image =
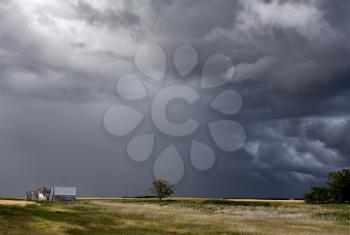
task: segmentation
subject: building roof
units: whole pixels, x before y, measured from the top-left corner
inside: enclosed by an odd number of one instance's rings
[[[76,187],[65,187],[57,186],[55,187],[54,188],[54,195],[59,196],[76,196]]]

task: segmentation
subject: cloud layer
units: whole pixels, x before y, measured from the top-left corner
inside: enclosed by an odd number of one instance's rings
[[[213,54],[224,53],[232,58],[234,66],[226,73],[231,76],[230,83],[243,96],[243,110],[233,118],[246,127],[248,140],[244,149],[236,153],[234,158],[222,152],[223,157],[209,175],[189,173],[187,181],[177,186],[178,195],[209,196],[267,196],[298,197],[308,186],[324,182],[327,171],[350,165],[349,133],[350,127],[349,107],[350,99],[350,45],[348,41],[350,30],[349,15],[350,3],[341,0],[331,1],[278,0],[262,1],[245,0],[237,1],[82,1],[78,0],[62,1],[48,1],[32,0],[18,1],[0,0],[0,195],[20,194],[41,184],[73,184],[78,186],[84,195],[136,195],[147,194],[152,177],[150,166],[145,167],[135,166],[124,158],[121,146],[126,143],[110,141],[101,130],[101,118],[106,109],[117,102],[115,94],[115,83],[118,78],[135,72],[133,57],[136,48],[151,41],[164,47],[168,59],[167,68],[170,80],[177,76],[170,58],[176,47],[181,44],[191,44],[198,50],[200,64],[191,74],[191,79],[198,79],[204,60]]]

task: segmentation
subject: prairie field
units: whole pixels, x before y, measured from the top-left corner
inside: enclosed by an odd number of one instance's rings
[[[55,203],[30,203],[20,200],[12,200],[8,199],[0,200],[0,234],[350,234],[350,205],[341,204],[337,205],[318,205],[306,204],[300,200],[275,200],[239,199],[172,198],[159,202],[155,199],[117,198],[80,198],[75,204]]]

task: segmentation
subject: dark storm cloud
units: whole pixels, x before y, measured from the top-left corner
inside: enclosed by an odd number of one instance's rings
[[[303,25],[299,25],[295,22],[274,23],[272,19],[269,19],[270,29],[275,35],[270,38],[266,39],[266,35],[259,35],[266,46],[263,53],[276,58],[276,62],[266,69],[260,76],[236,80],[247,83],[242,92],[245,96],[246,104],[244,114],[245,119],[249,121],[248,127],[251,139],[255,140],[246,145],[247,150],[254,157],[252,165],[256,172],[269,179],[273,178],[285,181],[292,179],[305,184],[317,184],[324,180],[328,171],[337,168],[349,166],[349,150],[345,148],[348,137],[349,118],[348,114],[349,76],[349,46],[346,39],[349,32],[344,30],[342,23],[326,20],[341,12],[340,8],[349,8],[348,2],[340,1],[333,5],[322,2],[314,6],[319,12],[310,10],[315,17],[322,15],[318,22],[313,22],[312,17],[307,25],[309,31],[303,31]],[[285,4],[305,4],[301,1],[297,2],[285,1]],[[271,17],[275,13],[268,14],[266,13],[265,18]],[[278,1],[271,1],[275,4],[274,8],[278,5]],[[276,29],[281,30],[278,35]],[[313,24],[314,28],[309,28]]]
[[[348,41],[350,30],[349,15],[350,3],[344,0],[330,1],[277,0],[267,1],[243,0],[239,1],[83,1],[51,2],[29,1],[0,1],[0,145],[1,149],[0,178],[1,194],[21,193],[40,184],[76,184],[87,195],[98,191],[100,195],[146,194],[151,177],[150,166],[136,168],[124,161],[122,143],[114,142],[104,137],[100,127],[100,119],[104,111],[115,102],[114,89],[116,78],[134,71],[132,56],[137,47],[149,41],[159,43],[168,54],[181,43],[193,44],[199,52],[201,65],[206,58],[215,53],[228,54],[233,60],[236,73],[230,84],[242,94],[244,102],[243,110],[234,117],[246,127],[248,138],[246,146],[236,154],[234,159],[226,154],[216,165],[210,175],[199,175],[189,172],[185,182],[178,186],[177,192],[182,195],[208,196],[298,196],[310,185],[323,182],[329,170],[349,166],[350,119],[349,115],[350,89],[350,45]],[[201,73],[201,66],[197,66],[192,74]],[[114,188],[100,185],[119,185]],[[44,180],[39,172],[44,172]]]
[[[130,68],[131,55],[126,55],[124,51],[109,47],[111,42],[110,38],[99,38],[109,33],[105,32],[96,36],[94,29],[78,23],[75,18],[76,9],[67,4],[45,4],[6,2],[0,5],[1,18],[0,27],[1,82],[3,92],[42,99],[65,100],[75,101],[80,100],[92,100],[101,93],[109,92],[107,82],[100,82],[101,77],[104,81],[110,81],[123,72],[124,69]],[[90,45],[97,42],[101,44],[95,47]],[[111,65],[115,60],[120,63]],[[127,22],[120,27],[127,27]],[[75,30],[82,30],[81,34]],[[116,37],[111,33],[111,38]]]
[[[307,118],[303,119],[270,122],[264,125],[253,126],[256,134],[256,140],[247,145],[247,150],[251,152],[255,157],[253,166],[263,169],[265,168],[276,168],[280,170],[287,171],[295,170],[304,173],[314,174],[318,176],[323,174],[324,170],[328,170],[350,164],[347,155],[348,150],[339,147],[343,141],[347,141],[349,137],[348,135],[349,121],[345,118]]]
[[[141,22],[137,14],[132,12],[132,2],[124,1],[124,4],[126,4],[129,6],[121,11],[113,10],[112,6],[113,2],[110,3],[111,7],[101,11],[93,7],[89,3],[82,1],[78,1],[78,5],[73,5],[73,7],[76,11],[77,16],[76,16],[78,20],[86,20],[88,23],[99,26],[106,26],[114,28],[115,27],[117,28],[123,26],[133,27],[134,26],[139,26]]]

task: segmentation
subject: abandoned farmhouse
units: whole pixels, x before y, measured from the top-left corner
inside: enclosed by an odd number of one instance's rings
[[[61,201],[74,202],[76,199],[76,187],[61,187],[63,186],[47,187],[44,186],[34,191],[28,191],[26,194],[26,199],[29,201]]]

